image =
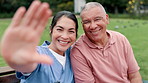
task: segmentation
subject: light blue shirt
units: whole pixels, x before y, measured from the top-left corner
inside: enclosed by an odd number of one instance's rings
[[[74,83],[74,78],[72,69],[70,61],[70,48],[65,52],[66,54],[66,59],[65,68],[63,68],[63,67],[60,63],[54,56],[50,51],[48,48],[48,45],[51,44],[47,41],[45,41],[42,45],[37,47],[37,50],[39,54],[45,54],[49,56],[53,59],[53,63],[52,65],[42,64],[38,64],[37,68],[28,76],[24,76],[21,72],[16,72],[16,74],[17,78],[21,79],[21,83]]]

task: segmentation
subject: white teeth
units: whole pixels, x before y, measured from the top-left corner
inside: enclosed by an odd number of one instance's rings
[[[95,31],[97,32],[92,32],[93,34],[97,34],[99,32]]]
[[[93,31],[90,33],[94,34],[98,34],[98,31]]]
[[[59,41],[60,43],[67,44],[68,42]]]

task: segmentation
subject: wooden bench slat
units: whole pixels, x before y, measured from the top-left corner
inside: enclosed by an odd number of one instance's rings
[[[0,83],[20,83],[20,80],[16,78],[15,74],[15,70],[8,66],[4,67],[0,67]]]
[[[20,83],[20,80],[16,78],[15,74],[11,75],[5,76],[4,77],[0,77],[0,83]]]
[[[0,67],[0,76],[10,74],[15,73],[15,70],[8,66],[4,67]]]

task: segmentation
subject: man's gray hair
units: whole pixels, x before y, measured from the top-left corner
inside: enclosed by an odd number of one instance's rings
[[[106,13],[105,9],[104,8],[100,3],[96,2],[87,2],[89,3],[85,4],[81,11],[80,15],[80,17],[82,12],[94,7],[101,7],[104,12]]]

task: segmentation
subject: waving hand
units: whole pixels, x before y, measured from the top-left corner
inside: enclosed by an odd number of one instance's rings
[[[39,55],[36,50],[36,46],[37,46],[40,40],[41,35],[48,21],[48,19],[51,15],[52,13],[50,9],[49,10],[49,5],[46,3],[41,3],[41,2],[36,0],[36,1],[33,2],[27,12],[24,7],[20,7],[15,14],[10,25],[4,34],[4,35],[1,42],[1,51],[2,55],[7,63],[13,68],[14,68],[17,70],[24,72],[32,72],[36,67],[38,63],[52,64],[51,63],[52,61],[48,56],[44,55]]]

